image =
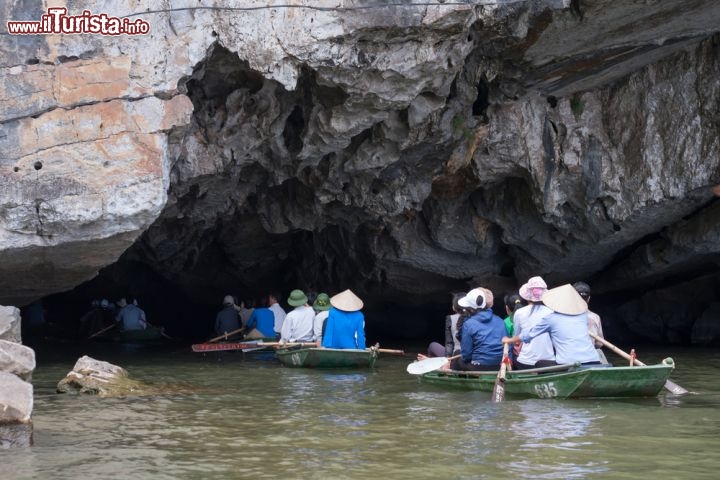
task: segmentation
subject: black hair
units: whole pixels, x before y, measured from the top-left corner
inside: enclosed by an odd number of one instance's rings
[[[509,311],[509,312],[513,313],[518,309],[526,305],[525,301],[521,298],[517,292],[513,292],[504,296],[504,302]]]
[[[591,294],[591,289],[589,285],[587,283],[583,282],[577,282],[572,285],[573,287],[583,299],[587,299]]]

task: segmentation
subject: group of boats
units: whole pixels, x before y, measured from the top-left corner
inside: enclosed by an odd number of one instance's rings
[[[503,379],[504,393],[510,396],[544,398],[645,397],[657,395],[664,387],[676,394],[688,392],[668,380],[675,366],[672,358],[666,358],[660,364],[652,365],[612,366],[608,364],[589,367],[573,364],[526,370],[506,371]],[[283,366],[296,368],[343,369],[374,368],[381,353],[403,354],[402,350],[385,350],[376,345],[365,350],[317,348],[314,344],[284,344],[269,339],[243,342],[204,343],[192,345],[193,351],[206,353],[227,350],[237,350],[245,352],[272,351]],[[408,372],[416,375],[421,383],[443,388],[477,391],[493,392],[498,379],[498,372],[493,371],[481,372],[444,370],[440,368],[445,362],[441,357],[412,363],[408,367]],[[424,362],[430,368],[422,368]]]

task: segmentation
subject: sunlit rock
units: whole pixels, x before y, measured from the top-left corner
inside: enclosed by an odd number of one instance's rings
[[[58,393],[71,393],[96,394],[102,396],[111,396],[124,395],[141,392],[142,387],[140,383],[130,379],[126,370],[118,366],[83,355],[76,363],[71,371],[58,383],[57,388]]]

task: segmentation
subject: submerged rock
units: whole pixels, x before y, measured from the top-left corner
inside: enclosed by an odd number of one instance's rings
[[[33,428],[31,424],[9,424],[7,425],[0,425],[0,449],[4,449],[20,447],[28,447],[33,445]]]
[[[102,396],[121,396],[129,394],[136,394],[147,389],[142,383],[129,379],[127,371],[121,367],[102,361],[94,359],[88,356],[82,356],[76,363],[72,370],[57,384],[57,393],[79,393],[96,394]]]

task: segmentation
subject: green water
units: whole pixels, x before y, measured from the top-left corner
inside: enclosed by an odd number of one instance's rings
[[[38,367],[35,374],[34,446],[0,451],[1,479],[227,479],[242,478],[423,479],[530,478],[553,479],[588,478],[636,479],[641,478],[718,478],[720,442],[720,353],[710,350],[663,351],[663,355],[645,352],[641,359],[650,364],[671,353],[678,366],[671,379],[698,394],[679,398],[663,393],[656,398],[626,400],[511,400],[495,405],[486,393],[447,391],[423,385],[404,371],[411,358],[381,357],[375,370],[334,372],[284,368],[270,358],[225,354],[195,355],[185,348],[143,351],[119,351],[105,347],[99,351],[38,351]],[[158,396],[113,399],[55,394],[54,387],[82,353],[126,367],[133,378],[167,386],[169,393]]]

